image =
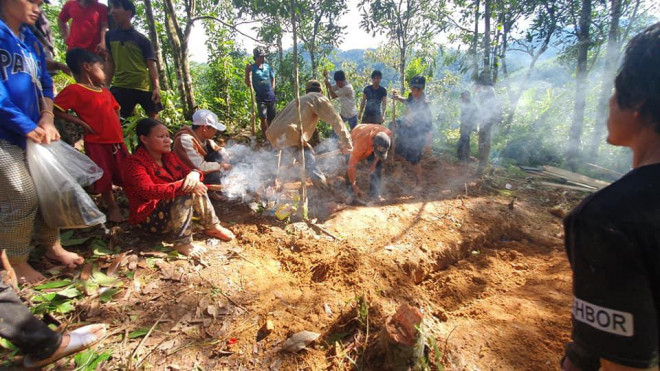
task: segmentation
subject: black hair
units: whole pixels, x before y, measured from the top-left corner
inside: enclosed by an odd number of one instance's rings
[[[374,77],[378,77],[382,78],[382,72],[379,70],[374,70],[371,75],[371,79],[376,78]]]
[[[337,81],[345,81],[346,79],[345,74],[343,71],[339,70],[334,73],[334,80]]]
[[[206,125],[192,124],[191,126],[192,130],[197,130],[205,126]]]
[[[133,17],[136,13],[136,8],[134,3],[130,0],[109,0],[109,4],[112,8],[117,6],[122,8],[131,12],[131,13]]]
[[[136,150],[143,146],[139,136],[147,136],[152,132],[153,128],[159,125],[163,125],[161,121],[151,118],[143,118],[138,121],[136,125],[136,132],[138,139],[138,144],[135,149]]]
[[[74,75],[79,75],[82,71],[82,67],[83,63],[87,63],[91,64],[98,63],[104,63],[103,59],[98,55],[87,50],[80,48],[75,48],[68,51],[65,58],[67,66],[68,66]]]
[[[306,89],[306,93],[314,92],[321,93],[322,93],[322,88],[319,86],[313,86]]]
[[[656,132],[660,134],[660,67],[660,21],[643,31],[630,40],[626,48],[623,62],[615,79],[616,97],[618,105],[623,109],[634,109],[639,110],[642,119],[648,120],[653,124]]]

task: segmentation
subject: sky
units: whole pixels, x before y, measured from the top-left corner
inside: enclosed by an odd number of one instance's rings
[[[360,16],[358,5],[359,0],[347,0],[349,12],[338,21],[339,25],[347,26],[346,35],[338,49],[343,50],[375,48],[387,39],[383,36],[379,35],[375,37],[359,28]],[[204,44],[206,39],[202,23],[197,22],[195,25],[190,38],[190,59],[197,62],[205,62],[207,58],[206,47]],[[257,45],[254,41],[236,33],[236,40],[245,49],[250,51]],[[241,25],[237,28],[242,32],[256,38],[256,31],[251,30],[256,24]],[[293,45],[290,35],[289,38],[284,40],[284,49],[288,48]]]

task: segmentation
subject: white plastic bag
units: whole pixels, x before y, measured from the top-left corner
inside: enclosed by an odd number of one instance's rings
[[[42,146],[51,152],[59,162],[64,165],[65,170],[83,187],[91,185],[101,178],[103,174],[103,170],[98,166],[87,156],[61,140],[59,140]]]
[[[66,168],[75,166],[68,159],[66,163],[60,161],[48,147],[51,145],[38,144],[28,139],[27,144],[27,164],[34,182],[39,201],[40,211],[47,225],[52,228],[84,228],[106,222],[106,218],[89,196],[69,173]]]

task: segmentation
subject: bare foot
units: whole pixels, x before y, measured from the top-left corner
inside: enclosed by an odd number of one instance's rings
[[[204,233],[208,236],[218,238],[224,241],[230,241],[234,239],[235,235],[229,230],[223,227],[219,224],[217,224],[213,228],[204,230]]]
[[[50,259],[61,263],[71,268],[84,263],[84,258],[75,253],[68,251],[63,248],[59,242],[54,245],[46,249],[45,256]]]
[[[17,278],[20,283],[27,283],[31,284],[39,282],[45,279],[43,275],[30,266],[27,262],[19,262],[13,264],[13,268],[15,272]]]
[[[190,257],[196,258],[200,258],[207,250],[203,247],[191,244],[180,244],[173,246],[176,251],[183,255]]]
[[[120,223],[125,221],[120,209],[118,208],[112,208],[114,209],[109,209],[107,215],[107,220],[111,222]]]

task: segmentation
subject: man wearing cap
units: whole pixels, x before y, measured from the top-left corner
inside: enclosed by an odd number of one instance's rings
[[[262,133],[265,133],[276,115],[276,111],[275,107],[277,99],[274,93],[275,85],[275,73],[271,66],[265,62],[265,51],[262,47],[258,47],[253,50],[253,55],[255,63],[246,65],[245,76],[245,84],[250,87],[250,79],[255,92],[258,111]]]
[[[391,142],[392,132],[384,126],[377,124],[362,124],[356,126],[351,132],[351,137],[353,145],[353,149],[348,162],[348,178],[354,194],[358,199],[362,194],[357,184],[356,177],[356,169],[359,162],[366,159],[370,164],[369,175],[370,173],[370,196],[382,202],[384,200],[381,195],[382,163],[387,157]]]
[[[345,73],[342,70],[334,72],[335,85],[331,85],[328,79],[328,75],[327,70],[323,72],[326,86],[332,99],[339,99],[341,105],[340,116],[344,122],[349,124],[350,130],[353,130],[357,124],[357,110],[355,100],[355,93],[351,84],[346,81]]]
[[[326,185],[325,177],[316,164],[315,158],[307,143],[315,132],[319,119],[331,124],[339,140],[339,146],[343,154],[349,154],[352,150],[352,146],[348,131],[341,118],[335,111],[329,99],[323,94],[320,81],[310,79],[306,84],[306,94],[300,97],[300,110],[302,121],[302,137],[305,148],[304,152],[306,169],[310,174],[314,182]],[[267,139],[275,149],[300,148],[301,140],[298,124],[297,103],[293,100],[278,114],[266,132]]]
[[[412,165],[416,180],[416,187],[421,186],[422,176],[421,158],[423,152],[430,152],[432,143],[432,116],[429,103],[424,93],[425,83],[425,76],[417,75],[410,80],[410,86],[411,92],[406,100],[395,92],[393,94],[393,98],[405,104],[408,109],[402,118],[397,124],[397,131],[396,154],[402,157]]]
[[[204,174],[204,182],[207,184],[221,184],[221,172],[230,170],[229,156],[226,150],[213,141],[213,139],[217,132],[226,130],[226,126],[219,122],[216,114],[208,110],[200,109],[195,112],[192,117],[193,122],[191,127],[184,126],[175,134],[173,147],[176,155],[188,166],[194,169],[201,170]],[[209,193],[209,197],[215,200],[222,199],[215,193]]]

